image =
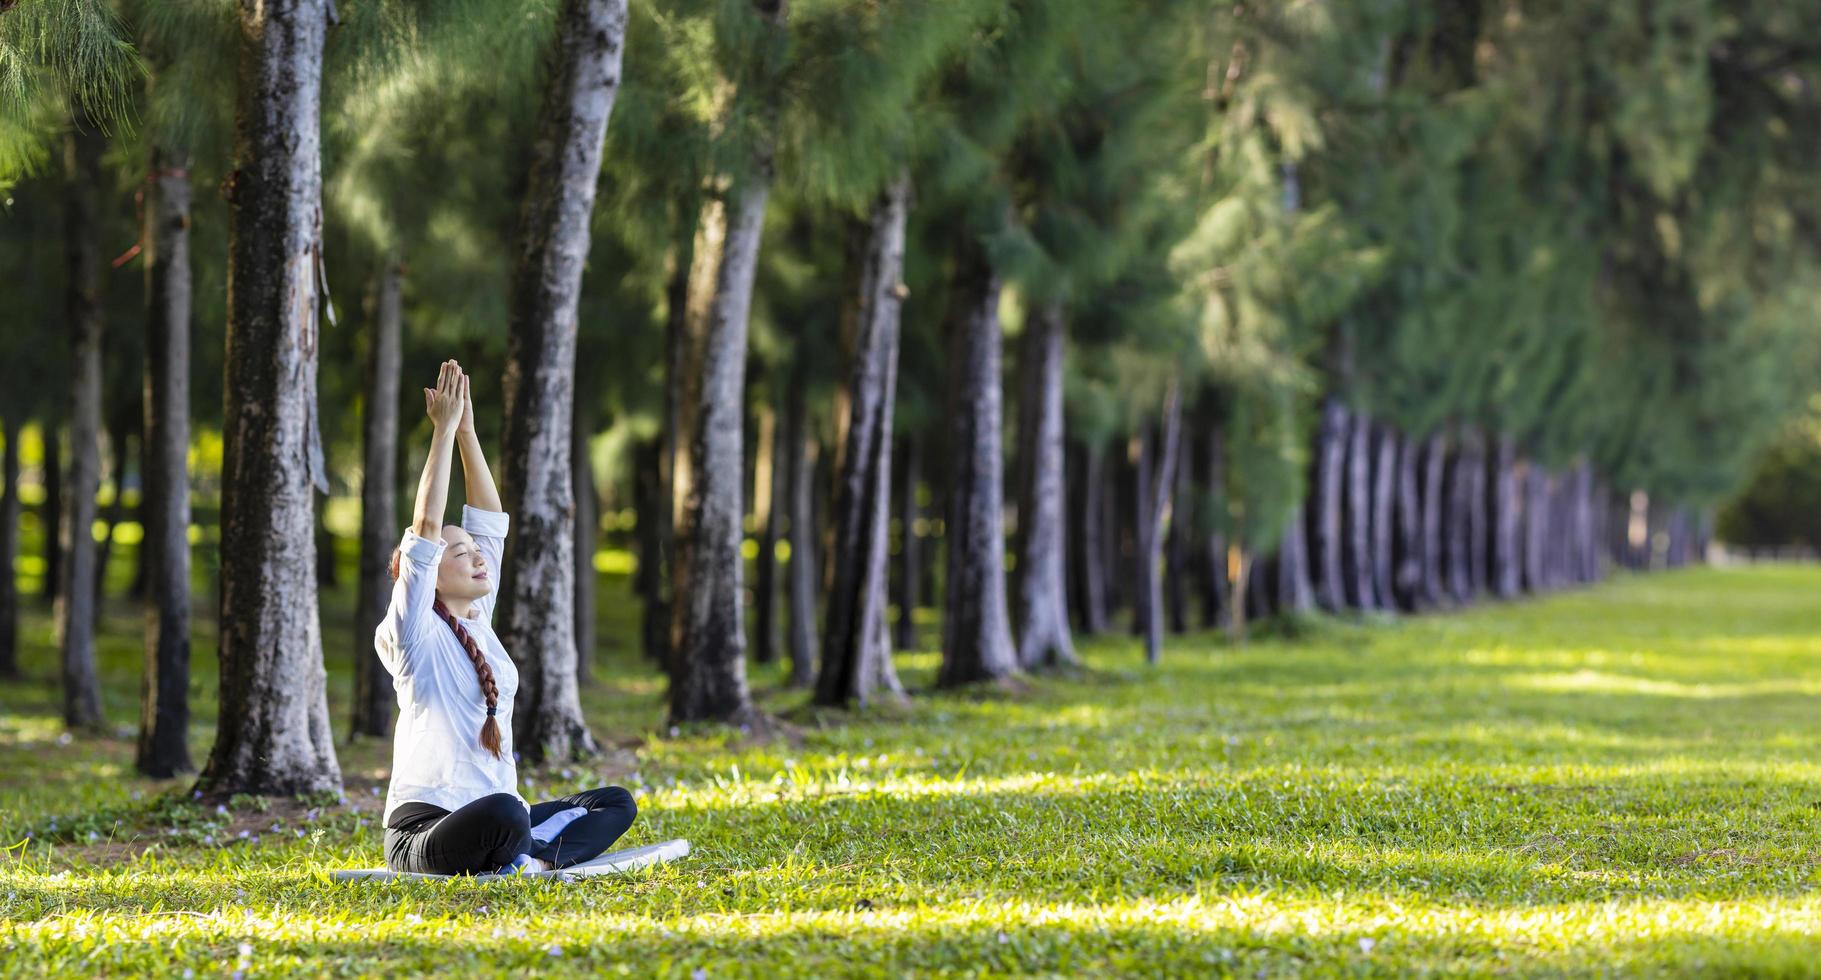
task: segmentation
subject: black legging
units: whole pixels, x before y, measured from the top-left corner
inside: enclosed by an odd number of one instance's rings
[[[528,853],[558,869],[596,858],[628,830],[638,811],[630,792],[618,786],[609,786],[530,806],[529,814],[516,796],[502,793],[482,797],[451,812],[429,804],[412,802],[399,805],[385,834],[386,866],[395,871],[450,875],[491,873],[510,863],[516,855]],[[530,830],[560,811],[576,807],[588,809],[542,847],[535,846]]]

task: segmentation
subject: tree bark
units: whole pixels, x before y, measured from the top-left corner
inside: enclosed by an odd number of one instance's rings
[[[1309,553],[1304,516],[1300,510],[1284,529],[1274,564],[1276,576],[1275,588],[1271,598],[1272,614],[1302,614],[1314,609],[1315,603],[1309,572]]]
[[[1489,555],[1491,540],[1487,503],[1487,464],[1484,436],[1476,430],[1470,432],[1464,443],[1466,454],[1464,464],[1467,543],[1468,577],[1471,596],[1475,600],[1489,590]]]
[[[1342,569],[1345,601],[1350,607],[1368,611],[1380,607],[1373,584],[1372,533],[1372,461],[1371,422],[1363,412],[1349,412],[1346,442]]]
[[[593,434],[592,413],[581,399],[576,399],[572,417],[572,491],[575,501],[574,602],[574,629],[576,653],[575,671],[578,685],[592,681],[596,639],[595,616],[595,595],[598,577],[593,563],[599,527],[599,503],[588,443]]]
[[[906,696],[894,668],[887,620],[892,438],[902,301],[906,293],[902,277],[910,187],[909,177],[900,175],[874,205],[866,251],[848,389],[848,421],[839,463],[834,502],[832,577],[827,603],[823,656],[815,699],[819,705],[841,706],[853,701],[865,707],[878,691],[897,701]]]
[[[753,714],[746,680],[742,540],[744,450],[742,418],[748,319],[770,177],[762,165],[755,174],[730,192],[726,201],[712,201],[704,210],[702,237],[695,250],[699,270],[715,262],[713,296],[704,318],[691,329],[699,339],[693,359],[699,371],[691,378],[684,410],[687,453],[679,453],[676,491],[683,505],[672,589],[674,636],[670,720],[745,723]]]
[[[99,614],[106,594],[106,576],[111,557],[114,533],[124,514],[124,499],[125,478],[129,464],[131,439],[126,419],[115,418],[108,434],[108,448],[111,455],[107,475],[113,486],[113,493],[107,508],[99,516],[104,529],[97,545],[92,606]]]
[[[395,695],[391,674],[385,670],[374,650],[374,634],[389,605],[392,589],[389,560],[400,536],[396,503],[398,442],[400,408],[403,263],[395,254],[383,260],[374,297],[374,320],[367,351],[366,395],[363,416],[363,463],[360,546],[354,643],[356,667],[352,722],[353,736],[383,737],[391,733]]]
[[[674,491],[681,503],[674,577],[670,707],[671,721],[715,721],[744,724],[764,718],[751,704],[746,678],[742,543],[743,398],[749,314],[766,208],[774,175],[768,128],[775,123],[776,106],[743,90],[736,92],[734,110],[748,110],[759,141],[741,172],[730,177],[721,196],[706,203],[700,223],[690,282],[690,340],[694,370],[686,374],[679,432],[687,437],[687,453],[680,443]],[[782,34],[787,8],[775,0],[759,0],[754,3],[771,41]]]
[[[1018,663],[1026,671],[1078,663],[1072,641],[1065,584],[1066,562],[1064,522],[1067,511],[1064,465],[1064,313],[1059,300],[1045,303],[1028,321],[1020,348],[1021,393],[1019,435],[1015,585],[1014,594]]]
[[[1126,455],[1130,479],[1125,481],[1129,490],[1125,503],[1132,535],[1131,557],[1124,570],[1132,585],[1132,613],[1130,627],[1133,635],[1143,639],[1150,631],[1152,607],[1151,596],[1147,589],[1150,583],[1143,563],[1149,552],[1147,537],[1150,506],[1153,495],[1152,482],[1156,468],[1153,461],[1156,451],[1149,425],[1141,425],[1136,433],[1129,437]]]
[[[1220,426],[1210,426],[1207,448],[1206,471],[1206,494],[1203,501],[1208,510],[1203,532],[1206,536],[1203,560],[1206,561],[1203,616],[1203,627],[1213,628],[1222,624],[1230,614],[1229,595],[1235,584],[1228,541],[1221,529],[1224,525],[1220,511],[1226,503],[1225,476],[1225,446]]]
[[[799,376],[793,380],[787,402],[785,428],[788,458],[787,473],[789,563],[787,569],[787,599],[790,613],[787,647],[791,663],[789,684],[794,688],[808,688],[813,682],[816,656],[815,593],[818,564],[814,520],[814,496],[816,444],[808,418],[803,379]]]
[[[1178,386],[1173,380],[1166,393],[1156,453],[1150,452],[1148,434],[1143,443],[1147,449],[1138,455],[1138,465],[1145,478],[1141,485],[1149,493],[1141,493],[1139,500],[1142,510],[1136,516],[1136,527],[1139,539],[1138,607],[1144,610],[1146,662],[1155,665],[1160,661],[1162,641],[1165,624],[1161,572],[1164,522],[1170,516],[1169,507],[1174,488],[1181,433],[1181,405]]]
[[[976,246],[968,248],[958,278],[959,314],[952,325],[949,415],[951,457],[948,519],[946,523],[947,563],[942,656],[937,685],[945,687],[1006,678],[1018,670],[1010,629],[1004,569],[1000,367],[1002,342],[998,310],[1003,281]]]
[[[144,479],[141,508],[145,533],[140,548],[146,571],[145,658],[136,769],[144,775],[162,779],[194,769],[188,747],[191,601],[190,584],[188,447],[189,357],[193,287],[189,255],[191,189],[184,156],[155,149],[145,198],[146,282],[148,321],[142,452]]]
[[[1422,478],[1422,444],[1395,430],[1388,430],[1387,435],[1396,443],[1395,514],[1395,538],[1392,594],[1399,610],[1416,611],[1428,603],[1424,588],[1424,551]]]
[[[1379,608],[1389,611],[1397,609],[1395,578],[1395,532],[1396,482],[1398,474],[1398,441],[1396,433],[1389,425],[1374,425],[1373,438],[1371,544],[1371,556],[1373,587]]]
[[[150,563],[151,549],[142,542],[141,546],[135,549],[135,566],[134,575],[127,596],[136,603],[145,603],[150,593]],[[150,491],[143,485],[149,483],[150,463],[149,458],[150,450],[146,437],[142,431],[139,447],[139,465],[142,476],[142,490],[137,511],[137,518],[143,528],[149,526],[147,495]]]
[[[1170,632],[1180,634],[1187,631],[1187,576],[1192,526],[1191,502],[1193,494],[1193,440],[1179,433],[1170,497],[1170,520],[1164,544],[1164,599],[1166,624]]]
[[[1448,488],[1445,479],[1448,450],[1446,436],[1439,432],[1429,435],[1422,445],[1420,518],[1421,524],[1421,606],[1432,608],[1447,604],[1449,592],[1447,569],[1448,564],[1444,546],[1446,517],[1451,511],[1447,501]]]
[[[319,99],[327,4],[320,0],[272,0],[240,8],[240,96],[235,153],[237,170],[230,176],[230,244],[220,576],[220,704],[217,739],[198,786],[206,792],[281,795],[340,790],[341,781],[327,710],[316,580],[312,492],[327,489],[316,410],[321,226]]]
[[[18,661],[18,596],[16,567],[20,510],[19,487],[19,455],[18,450],[21,428],[18,412],[8,412],[4,418],[3,444],[0,448],[0,479],[4,496],[0,500],[0,574],[0,679],[16,679],[22,676]]]
[[[1551,586],[1546,575],[1546,548],[1549,537],[1549,477],[1546,470],[1533,460],[1525,464],[1522,481],[1523,493],[1523,545],[1522,586],[1532,593],[1544,593]]]
[[[1253,561],[1252,573],[1243,590],[1236,590],[1233,601],[1234,605],[1241,605],[1245,612],[1245,619],[1260,620],[1274,616],[1277,610],[1277,593],[1282,583],[1278,553],[1261,556]],[[1243,623],[1230,624],[1229,628],[1237,638],[1245,636]],[[1283,538],[1290,537],[1287,530]]]
[[[1494,595],[1507,600],[1518,595],[1521,585],[1521,565],[1519,556],[1520,522],[1518,511],[1519,495],[1515,465],[1515,448],[1508,436],[1500,436],[1495,439],[1492,457],[1488,501],[1491,513],[1490,578]]]
[[[574,511],[571,431],[579,302],[605,133],[618,89],[627,14],[625,0],[563,0],[549,57],[523,203],[519,214],[510,309],[505,394],[503,501],[514,525],[506,546],[498,616],[500,637],[520,668],[520,688],[514,714],[514,744],[531,764],[593,755],[597,746],[580,712],[574,629]]]
[[[899,488],[900,557],[896,601],[898,613],[894,628],[894,646],[901,650],[917,649],[919,643],[914,616],[920,602],[923,567],[923,541],[916,529],[921,513],[917,498],[918,489],[921,482],[921,438],[913,435],[900,438],[903,460]]]
[[[1325,399],[1317,434],[1311,483],[1312,493],[1308,501],[1309,516],[1307,545],[1309,557],[1313,564],[1314,601],[1324,610],[1336,611],[1348,604],[1343,565],[1343,518],[1350,414],[1339,398],[1332,395]]]
[[[1472,562],[1471,541],[1474,529],[1471,514],[1471,502],[1474,492],[1472,476],[1473,454],[1467,440],[1463,439],[1448,458],[1444,536],[1443,546],[1448,594],[1454,602],[1463,604],[1471,601],[1474,595],[1471,567]]]
[[[61,419],[52,416],[41,421],[43,452],[43,486],[45,494],[41,512],[41,537],[45,571],[40,587],[39,598],[48,604],[54,603],[62,588],[64,503],[64,465],[61,434]]]
[[[1126,518],[1136,512],[1131,496],[1136,490],[1128,453],[1115,452],[1110,445],[1103,469],[1106,483],[1101,495],[1102,505],[1100,516],[1104,554],[1102,580],[1105,596],[1105,612],[1110,629],[1112,621],[1125,608],[1133,590],[1131,573],[1136,565],[1129,559],[1132,543]],[[1141,614],[1135,612],[1131,617],[1133,635],[1141,635]]]
[[[666,498],[662,488],[664,447],[662,434],[634,448],[633,503],[636,518],[634,532],[637,551],[637,564],[631,586],[641,605],[641,647],[649,657],[653,650],[666,650],[668,642],[668,620],[659,621],[653,611],[662,606],[663,570],[662,562],[661,527],[667,523]]]
[[[676,519],[681,507],[675,489],[688,342],[688,298],[697,210],[687,207],[678,221],[679,232],[668,259],[670,268],[666,291],[666,343],[664,385],[664,411],[660,438],[654,452],[655,463],[647,508],[638,513],[642,529],[641,569],[646,578],[642,616],[643,646],[647,656],[668,671],[671,665],[672,627],[671,587],[674,576]]]
[[[1107,631],[1107,604],[1105,582],[1107,545],[1104,539],[1105,525],[1102,519],[1106,482],[1104,449],[1092,444],[1082,444],[1080,451],[1079,501],[1074,506],[1077,524],[1072,564],[1077,571],[1078,619],[1081,629],[1089,635],[1099,635]]]
[[[1575,581],[1584,585],[1597,580],[1599,572],[1596,542],[1598,538],[1597,521],[1595,515],[1595,481],[1590,463],[1584,458],[1575,466],[1575,501],[1576,513],[1575,536],[1571,549],[1572,560],[1575,564]]]
[[[64,227],[68,275],[67,292],[71,358],[69,409],[71,451],[68,514],[63,526],[64,566],[57,616],[62,668],[64,722],[72,729],[99,731],[104,725],[95,650],[97,547],[92,533],[99,479],[99,445],[102,395],[101,362],[103,336],[99,196],[101,188],[101,157],[106,140],[78,109],[75,129],[66,136],[66,217]]]
[[[767,665],[777,660],[781,644],[777,612],[777,570],[776,549],[782,525],[778,511],[785,494],[785,474],[787,467],[781,464],[783,447],[778,435],[778,414],[772,404],[759,406],[757,443],[755,451],[753,512],[759,535],[758,552],[755,562],[754,604],[755,608],[754,661]]]

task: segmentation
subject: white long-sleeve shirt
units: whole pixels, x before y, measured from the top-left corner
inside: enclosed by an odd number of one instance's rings
[[[394,810],[405,802],[423,802],[452,811],[481,797],[504,792],[518,797],[512,738],[512,710],[520,678],[510,657],[490,626],[499,586],[504,540],[509,524],[508,514],[463,506],[462,527],[472,536],[485,559],[492,590],[473,603],[471,615],[461,622],[483,651],[498,686],[496,720],[501,731],[502,758],[496,758],[478,742],[486,716],[486,702],[472,661],[450,627],[433,610],[438,565],[447,546],[441,539],[426,539],[407,528],[401,541],[399,568],[387,614],[375,632],[375,650],[393,679],[400,712],[396,727],[391,778],[382,824],[389,824]]]

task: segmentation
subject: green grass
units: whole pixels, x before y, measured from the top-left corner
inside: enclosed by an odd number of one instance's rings
[[[1821,686],[1821,568],[1767,567],[1631,578],[1572,595],[1402,621],[1316,623],[1298,635],[1232,648],[1210,634],[1173,639],[1156,670],[1123,638],[1087,644],[1088,674],[1038,680],[1022,694],[924,695],[906,712],[853,717],[807,714],[771,668],[754,670],[764,702],[803,726],[801,741],[753,745],[722,732],[660,732],[662,683],[634,656],[623,580],[603,578],[601,678],[585,695],[594,730],[612,749],[597,765],[523,774],[533,798],[613,779],[635,788],[643,810],[628,844],[686,836],[697,848],[688,861],[623,878],[561,886],[538,882],[331,884],[328,869],[381,863],[378,812],[387,745],[345,746],[346,806],[238,800],[225,816],[131,774],[131,740],[61,739],[46,616],[27,620],[29,682],[0,693],[0,834],[25,844],[0,861],[0,972],[62,974],[595,973],[743,975],[894,973],[1402,974],[1419,973],[1813,974],[1821,921],[1821,721],[1813,708]],[[138,653],[136,613],[118,601],[110,609],[103,651],[110,718],[131,721]],[[344,592],[325,600],[335,720],[344,729],[351,645]],[[197,707],[212,714],[214,681],[207,623],[199,641]],[[927,652],[902,658],[907,683],[928,687],[936,658]],[[199,757],[210,731],[207,716],[196,727]]]

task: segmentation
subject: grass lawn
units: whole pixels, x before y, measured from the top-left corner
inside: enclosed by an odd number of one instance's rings
[[[131,739],[68,739],[60,733],[47,614],[36,607],[26,624],[28,683],[0,690],[0,846],[25,841],[0,860],[0,973],[76,975],[354,973],[731,975],[901,973],[1383,974],[1424,972],[1810,974],[1821,937],[1821,754],[1821,568],[1765,567],[1628,578],[1582,593],[1406,621],[1326,622],[1237,650],[1211,634],[1174,638],[1157,670],[1124,637],[1086,644],[1087,674],[1038,680],[1023,694],[928,695],[935,654],[905,655],[900,668],[919,696],[909,711],[853,717],[806,714],[772,668],[754,669],[763,702],[802,727],[801,741],[754,745],[720,732],[660,732],[662,683],[634,654],[623,580],[603,578],[603,661],[586,698],[595,733],[610,749],[596,764],[521,774],[532,799],[612,780],[633,787],[643,810],[628,845],[685,836],[697,851],[682,864],[565,886],[541,882],[332,884],[328,869],[382,863],[378,817],[388,745],[345,746],[346,801],[235,801],[222,812],[188,801],[186,782],[158,784],[131,775]],[[110,718],[133,721],[139,647],[136,611],[112,602],[103,649]],[[345,730],[352,643],[345,590],[325,601],[336,727]],[[199,623],[196,749],[202,759],[215,706],[211,631]]]

